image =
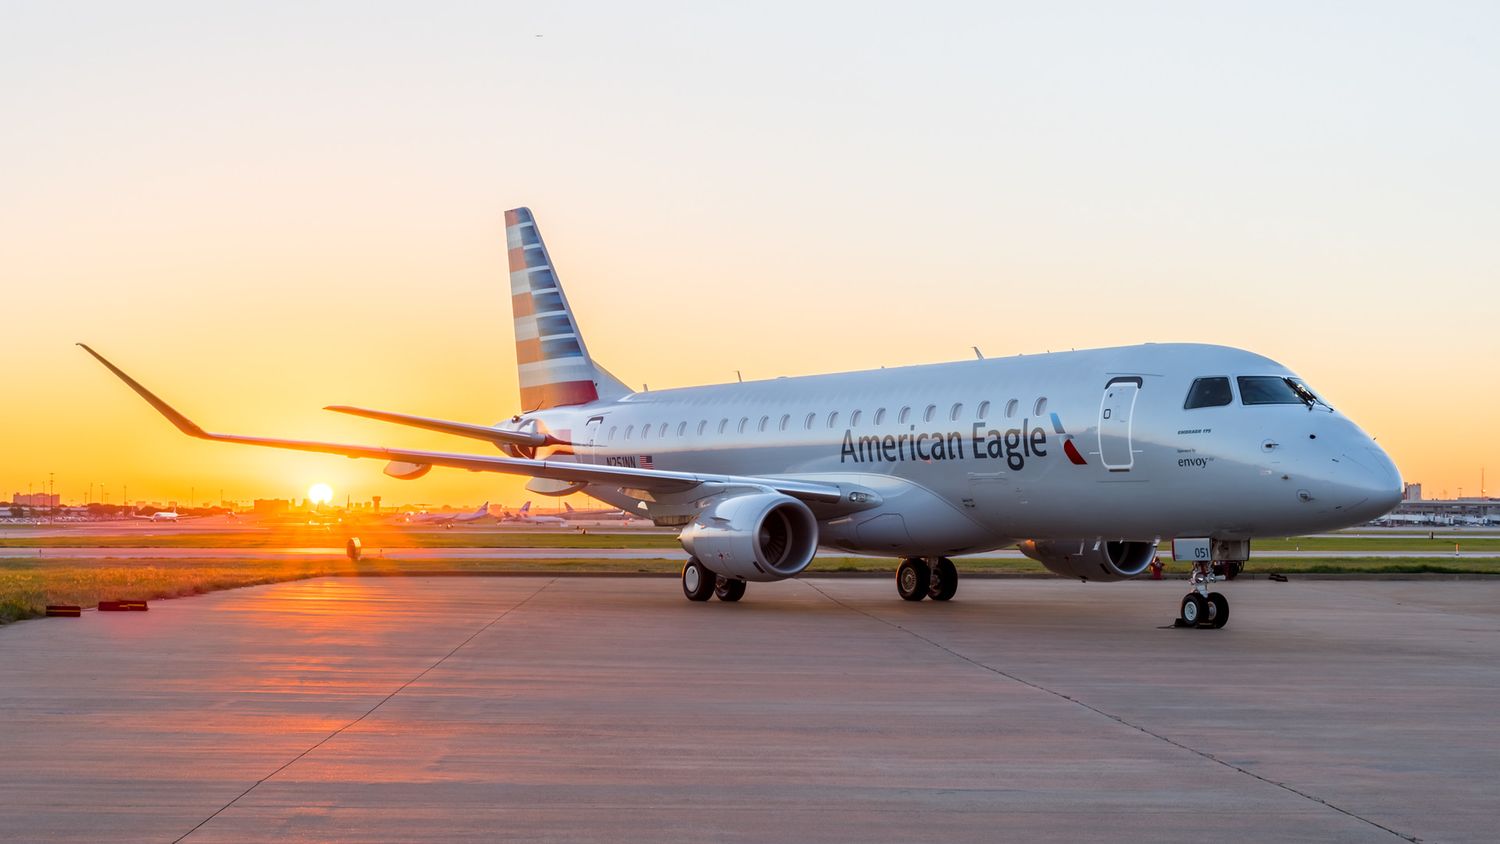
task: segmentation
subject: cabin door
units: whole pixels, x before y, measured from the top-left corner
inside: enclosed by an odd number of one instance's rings
[[[1132,438],[1132,418],[1135,404],[1144,380],[1138,376],[1114,377],[1106,384],[1100,406],[1098,426],[1099,451],[1102,463],[1110,472],[1126,472],[1133,467],[1134,454]]]

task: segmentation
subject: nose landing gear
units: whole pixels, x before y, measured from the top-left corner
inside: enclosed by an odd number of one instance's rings
[[[1190,577],[1192,589],[1182,600],[1179,618],[1174,622],[1177,627],[1208,627],[1217,629],[1226,626],[1229,616],[1229,605],[1226,597],[1220,593],[1208,590],[1211,585],[1221,578],[1214,573],[1212,562],[1195,562]]]

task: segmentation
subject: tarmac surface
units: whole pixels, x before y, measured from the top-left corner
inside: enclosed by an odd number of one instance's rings
[[[0,827],[12,841],[903,841],[1088,840],[1215,841],[1494,841],[1500,764],[1500,583],[1241,581],[1226,585],[1234,616],[1223,631],[1170,629],[1183,583],[967,580],[951,604],[901,602],[888,581],[825,578],[752,586],[741,604],[689,604],[668,578],[324,578],[152,603],[149,613],[85,613],[82,619],[39,619],[0,629]]]
[[[346,556],[345,549],[332,547],[237,548],[155,547],[0,547],[0,559],[119,560],[213,559],[218,560],[251,560],[276,555],[320,560],[341,559]],[[684,552],[677,548],[576,548],[408,547],[404,548],[365,548],[363,557],[374,560],[545,560],[572,559],[631,560],[684,559]],[[1491,559],[1500,558],[1500,551],[1362,551],[1358,550],[1292,551],[1273,550],[1260,553],[1251,561],[1263,559]],[[954,555],[952,559],[1028,559],[1019,551],[1011,548],[968,555]],[[896,564],[894,558],[827,550],[825,556],[890,560],[893,571]],[[1165,547],[1161,556],[1167,560],[1174,559]]]

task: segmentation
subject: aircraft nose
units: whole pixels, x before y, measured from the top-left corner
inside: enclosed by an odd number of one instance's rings
[[[1350,449],[1344,456],[1343,464],[1350,468],[1341,479],[1344,494],[1351,503],[1349,510],[1367,521],[1383,516],[1398,505],[1402,499],[1402,480],[1399,470],[1384,450],[1371,441],[1362,448]]]

